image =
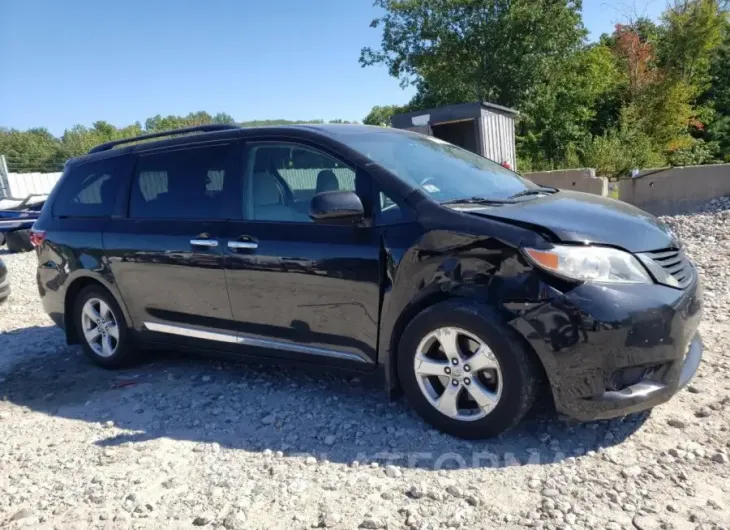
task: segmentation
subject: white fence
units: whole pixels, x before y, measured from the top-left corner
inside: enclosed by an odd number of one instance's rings
[[[55,172],[53,173],[9,173],[8,176],[9,195],[14,198],[24,198],[32,194],[49,194],[63,173]]]
[[[39,194],[49,194],[61,176],[63,172],[42,173],[38,172],[24,173],[9,173],[5,157],[0,153],[0,200],[9,197],[23,199],[30,195]]]

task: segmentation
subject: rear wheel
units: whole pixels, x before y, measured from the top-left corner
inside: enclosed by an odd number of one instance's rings
[[[498,435],[517,424],[532,406],[538,385],[536,361],[515,331],[501,321],[496,312],[481,304],[467,300],[453,300],[431,306],[415,317],[406,328],[400,340],[398,355],[398,375],[407,398],[417,412],[428,422],[439,430],[461,438],[476,439]]]
[[[115,299],[103,288],[96,286],[88,286],[80,292],[74,307],[74,320],[78,336],[85,354],[96,363],[107,368],[114,368],[126,366],[134,362],[137,358],[137,353],[132,344],[123,314]]]
[[[9,232],[5,234],[6,243],[9,250],[14,253],[21,252],[27,252],[33,250],[33,246],[30,240],[30,230],[16,230],[18,231]]]

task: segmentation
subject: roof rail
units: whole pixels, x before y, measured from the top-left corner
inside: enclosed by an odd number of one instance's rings
[[[209,132],[236,129],[241,128],[237,125],[225,124],[208,124],[178,129],[146,134],[138,136],[107,142],[99,145],[91,149],[88,154],[100,152],[109,150],[118,145],[135,142],[141,140],[198,132]]]

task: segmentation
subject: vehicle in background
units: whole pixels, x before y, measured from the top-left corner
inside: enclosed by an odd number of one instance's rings
[[[6,266],[3,260],[0,257],[0,304],[4,302],[8,297],[10,293],[10,286],[9,279]]]
[[[26,252],[32,250],[33,246],[30,239],[30,230],[34,222],[39,216],[48,195],[33,194],[23,199],[6,198],[0,201],[0,245],[5,243],[11,252]]]
[[[438,429],[467,439],[497,435],[520,421],[542,390],[542,380],[559,413],[582,420],[620,416],[665,402],[692,378],[701,360],[702,346],[698,333],[702,299],[699,276],[672,232],[660,220],[628,204],[598,196],[538,186],[496,163],[439,139],[407,131],[352,125],[310,125],[291,127],[249,128],[205,126],[107,143],[68,163],[30,235],[38,251],[38,288],[46,312],[95,363],[112,368],[132,363],[152,347],[195,350],[258,358],[266,357],[384,373],[389,395],[403,392],[418,413]]]

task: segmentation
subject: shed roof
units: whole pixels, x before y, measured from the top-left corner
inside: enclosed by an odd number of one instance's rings
[[[392,115],[391,124],[396,128],[406,128],[414,125],[413,118],[424,116],[428,116],[428,123],[435,124],[460,120],[473,119],[481,116],[483,111],[489,111],[515,117],[519,114],[516,110],[488,102],[478,101],[443,106],[435,108],[419,110]]]

